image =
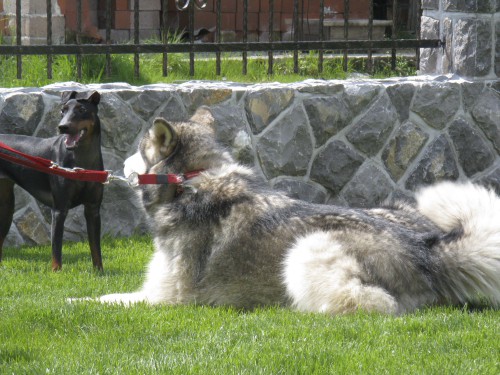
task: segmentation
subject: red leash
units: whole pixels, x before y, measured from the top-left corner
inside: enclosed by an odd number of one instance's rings
[[[147,184],[174,184],[181,185],[184,181],[198,176],[203,171],[196,171],[188,172],[182,175],[170,174],[163,175],[149,174],[132,174],[129,178],[125,178],[117,176],[113,176],[109,171],[89,170],[78,168],[68,168],[62,167],[50,160],[26,154],[10,147],[0,141],[0,158],[7,160],[12,162],[44,173],[56,175],[66,178],[81,181],[108,183],[113,180],[119,180],[127,182],[132,186]],[[2,152],[2,150],[5,150],[15,155]]]
[[[79,168],[66,168],[62,167],[50,160],[39,157],[29,155],[14,149],[0,141],[0,150],[5,150],[15,155],[11,155],[7,153],[0,152],[0,158],[7,160],[44,173],[56,175],[66,178],[80,181],[97,182],[103,183],[108,182],[110,173],[108,171],[92,170],[87,170]]]

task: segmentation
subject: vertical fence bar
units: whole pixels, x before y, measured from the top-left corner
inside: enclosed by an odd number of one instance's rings
[[[370,0],[369,5],[369,9],[368,30],[368,40],[372,41],[373,37],[373,21],[374,13],[373,9],[374,5],[374,1]],[[373,65],[372,54],[372,50],[370,47],[367,52],[367,61],[366,68],[369,74],[373,74]]]
[[[391,39],[394,40],[396,39],[396,35],[397,29],[396,31],[397,25],[397,0],[393,0],[393,7],[392,12],[393,10],[392,19],[392,28]],[[396,50],[394,47],[391,51],[391,70],[396,70]]]
[[[243,0],[243,43],[247,43],[248,41],[248,0]],[[245,50],[242,54],[242,73],[243,75],[247,75],[247,68],[248,64],[247,57],[247,53]]]
[[[111,43],[111,21],[114,16],[112,13],[111,0],[106,0],[106,11],[105,9],[106,17],[106,35],[105,37],[106,45],[110,45]],[[107,52],[106,55],[106,69],[105,67],[106,74],[105,72],[107,78],[111,77],[112,72],[111,67],[111,56],[109,52]]]
[[[215,34],[216,39],[216,43],[221,43],[221,0],[216,0],[216,36]],[[216,75],[219,76],[221,75],[221,54],[218,50],[218,52],[216,52]]]
[[[168,0],[162,0],[162,27],[163,25],[162,34],[162,41],[165,46],[167,46],[168,42]],[[168,54],[165,50],[165,52],[163,52],[162,61],[162,73],[164,77],[168,77]]]
[[[52,46],[52,2],[51,0],[47,0],[46,4],[47,28],[47,32],[46,41],[48,46]],[[52,67],[53,57],[50,51],[47,55],[47,77],[48,79],[52,79]]]
[[[294,73],[299,73],[298,58],[298,52],[297,45],[299,37],[299,15],[298,17],[299,9],[299,4],[298,0],[294,0],[293,17],[293,38],[295,45],[294,51],[293,51]]]
[[[416,27],[416,39],[419,40],[421,39],[421,20],[423,12],[422,6],[422,2],[418,0],[417,4]],[[416,48],[416,69],[419,70],[420,68],[420,52],[421,52],[420,48]]]
[[[270,44],[273,42],[274,24],[274,0],[269,0],[269,23],[268,27],[269,37],[268,39]],[[273,51],[271,50],[272,51],[268,51],[268,75],[272,75],[273,73]]]
[[[22,33],[21,35],[22,26],[21,21],[22,23],[21,14],[21,0],[16,0],[16,45],[19,46],[22,44]],[[21,79],[22,77],[22,56],[19,52],[16,57],[17,61],[17,79]]]
[[[322,43],[324,40],[324,0],[320,0],[319,19],[319,39]],[[321,48],[318,52],[318,72],[321,73],[323,72],[323,56],[324,52]]]
[[[82,26],[82,0],[77,0],[77,27],[76,40],[76,44],[79,45],[81,44]],[[76,55],[77,69],[77,77],[80,81],[82,77],[82,57],[80,52],[79,51]]]
[[[139,0],[134,0],[134,44],[139,46]],[[134,75],[137,79],[138,78],[140,74],[139,59],[139,53],[135,52],[137,53],[134,53]]]
[[[189,20],[188,22],[189,40],[191,47],[189,55],[190,65],[190,73],[189,71],[190,76],[194,76],[195,72],[195,65],[193,48],[194,44],[194,14],[195,6],[194,1],[190,1],[189,6],[189,10],[188,16]]]
[[[349,34],[349,22],[350,4],[349,0],[344,0],[344,40],[348,42]],[[343,71],[347,73],[348,67],[348,51],[349,50],[345,49],[343,55]]]

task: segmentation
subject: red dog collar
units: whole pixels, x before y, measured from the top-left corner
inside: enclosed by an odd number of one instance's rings
[[[175,184],[180,185],[185,181],[193,178],[199,175],[203,170],[194,171],[188,172],[182,175],[172,174],[142,174],[132,173],[128,179],[130,184],[134,186],[140,185],[151,184]]]

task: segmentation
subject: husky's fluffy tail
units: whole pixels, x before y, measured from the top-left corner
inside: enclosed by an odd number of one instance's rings
[[[443,230],[450,233],[448,240],[443,240],[440,244],[444,266],[443,285],[450,299],[463,303],[478,301],[478,298],[485,297],[496,307],[500,306],[500,199],[494,192],[483,187],[468,183],[461,184],[445,182],[421,190],[417,195],[417,209]]]

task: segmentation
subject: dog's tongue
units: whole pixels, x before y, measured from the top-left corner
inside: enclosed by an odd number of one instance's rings
[[[76,143],[80,140],[80,136],[77,132],[77,134],[72,134],[74,135],[67,134],[65,140],[66,147],[72,148],[70,147],[75,147]]]

